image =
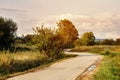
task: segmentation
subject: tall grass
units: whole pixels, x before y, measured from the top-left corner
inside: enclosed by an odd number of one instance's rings
[[[15,53],[14,54],[12,53],[7,52],[3,53],[5,52],[0,52],[0,76],[11,74],[17,72],[24,71],[30,69],[34,67],[36,67],[44,63],[47,58],[44,54],[42,54],[34,52],[23,52],[19,53],[21,52]]]

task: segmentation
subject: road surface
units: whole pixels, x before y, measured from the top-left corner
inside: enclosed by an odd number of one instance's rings
[[[101,57],[100,55],[90,54],[92,53],[87,53],[83,52],[85,53],[73,52],[65,52],[68,54],[77,54],[78,56],[74,58],[68,59],[55,63],[48,67],[44,69],[38,70],[34,72],[31,72],[21,75],[11,78],[10,78],[6,80],[75,80],[81,73],[85,71],[85,69],[91,65],[93,63],[99,58]]]

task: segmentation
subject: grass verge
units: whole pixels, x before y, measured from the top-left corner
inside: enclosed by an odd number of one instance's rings
[[[110,55],[105,56],[104,61],[103,61],[101,66],[97,73],[97,74],[94,75],[94,80],[120,80],[120,55],[117,53],[113,53],[111,52],[109,53]]]

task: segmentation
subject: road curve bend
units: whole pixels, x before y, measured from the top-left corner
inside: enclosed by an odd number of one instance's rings
[[[98,55],[97,55],[85,52],[66,52],[66,54],[76,54],[79,56],[72,58],[68,59],[60,61],[60,62],[55,63],[48,67],[47,68],[38,70],[34,72],[31,72],[21,75],[6,79],[9,80],[74,80],[83,72],[92,64],[102,56]]]

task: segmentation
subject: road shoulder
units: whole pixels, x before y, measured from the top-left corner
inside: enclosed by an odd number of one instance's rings
[[[93,80],[94,76],[97,72],[100,66],[103,59],[102,55],[100,58],[99,58],[92,64],[87,68],[86,69],[86,70],[77,77],[76,80]]]

